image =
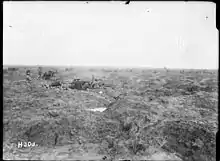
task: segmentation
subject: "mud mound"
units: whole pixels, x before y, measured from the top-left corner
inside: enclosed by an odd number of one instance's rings
[[[195,106],[196,107],[200,109],[205,109],[209,111],[217,112],[218,106],[218,98],[212,94],[210,93],[201,92],[197,93],[197,94],[193,96],[193,103]]]
[[[137,100],[126,97],[126,98],[116,101],[109,106],[108,109],[103,112],[104,119],[102,120],[102,124],[98,124],[97,127],[98,133],[100,138],[104,138],[101,140],[104,140],[108,153],[114,155],[119,152],[123,156],[127,156],[131,154],[133,155],[146,153],[145,152],[150,145],[157,146],[161,144],[157,142],[159,142],[163,139],[159,129],[161,129],[161,121],[158,120],[155,112],[153,116],[151,107],[144,104]]]
[[[78,143],[79,137],[82,133],[83,132],[87,138],[90,138],[90,133],[86,126],[81,126],[82,120],[77,120],[72,116],[68,116],[70,117],[55,118],[44,120],[34,121],[34,120],[29,123],[26,123],[26,128],[23,128],[23,130],[20,129],[19,131],[24,131],[18,135],[20,136],[17,136],[17,141],[27,141],[34,142],[39,145],[41,146],[50,147],[57,145],[64,145],[70,143]]]
[[[165,125],[163,132],[164,136],[168,136],[167,142],[162,148],[168,151],[173,153],[177,153],[181,159],[182,158],[185,161],[192,161],[196,160],[205,161],[214,161],[215,159],[216,151],[215,146],[215,134],[211,132],[210,131],[205,125],[196,123],[189,121],[174,121],[172,122],[167,122]]]
[[[16,72],[12,71],[4,74],[4,82],[3,86],[4,94],[4,117],[3,121],[4,129],[4,141],[16,144],[21,141],[30,142],[35,142],[41,151],[37,154],[41,159],[50,153],[51,157],[59,154],[60,156],[65,150],[65,156],[72,160],[81,159],[88,160],[98,153],[100,153],[96,159],[101,159],[101,156],[107,156],[107,160],[118,160],[122,158],[132,160],[165,160],[169,154],[174,156],[169,159],[175,161],[176,155],[184,161],[213,161],[215,157],[215,134],[217,130],[217,104],[218,102],[216,89],[217,85],[217,79],[211,76],[191,74],[187,73],[179,75],[177,71],[163,72],[159,70],[156,74],[150,70],[140,73],[137,71],[128,73],[118,70],[112,70],[111,73],[94,71],[86,73],[84,70],[78,70],[74,68],[72,72],[59,72],[53,76],[53,74],[47,74],[48,80],[37,78],[38,74],[36,69],[32,68],[30,76],[34,78],[29,81],[25,81],[25,73],[26,69],[22,69]],[[18,149],[17,155],[22,155],[20,151],[23,150],[30,154],[20,158],[29,158],[33,155],[28,152],[36,152],[36,150],[27,148]],[[95,112],[90,109],[107,108],[102,112]],[[56,70],[45,67],[45,72],[49,70]],[[98,75],[96,80],[92,75]],[[58,147],[56,155],[54,150]],[[88,156],[77,157],[84,154]],[[51,151],[45,151],[48,147]]]

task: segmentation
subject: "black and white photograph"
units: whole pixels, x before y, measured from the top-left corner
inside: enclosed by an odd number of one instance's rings
[[[3,1],[3,64],[2,68],[3,82],[3,160],[62,160],[133,161],[137,160],[154,161],[217,161],[216,136],[218,129],[218,67],[219,62],[218,43],[218,30],[216,26],[216,4],[212,2],[199,1],[195,2],[137,1]]]

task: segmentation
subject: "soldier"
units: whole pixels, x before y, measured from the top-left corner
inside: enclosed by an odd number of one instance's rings
[[[26,75],[30,75],[30,70],[26,70]]]
[[[45,72],[42,77],[44,79],[48,79],[48,74],[49,73]]]
[[[90,82],[85,82],[87,81],[83,82],[82,87],[82,89],[86,90],[90,88]]]
[[[49,77],[53,77],[54,76],[54,72],[52,71],[48,71],[48,75]]]
[[[62,84],[61,88],[64,90],[68,90],[68,85],[64,84]]]
[[[97,80],[97,78],[96,80],[93,74],[92,76],[92,82],[91,80],[92,83]]]
[[[31,77],[28,75],[26,75],[26,80],[29,84],[31,81]]]
[[[42,67],[38,67],[38,78],[41,78],[42,74]]]

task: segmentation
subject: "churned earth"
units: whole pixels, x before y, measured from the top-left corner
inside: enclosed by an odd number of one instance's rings
[[[216,150],[217,114],[218,94],[217,71],[187,70],[183,73],[178,70],[172,70],[166,71],[162,69],[138,69],[84,68],[77,67],[68,69],[55,67],[58,72],[55,77],[63,81],[67,81],[77,77],[83,80],[91,80],[92,75],[103,81],[103,87],[88,90],[44,88],[41,84],[53,81],[47,80],[37,79],[37,67],[18,67],[17,71],[4,70],[3,83],[3,133],[3,159],[18,160],[115,160],[169,160],[192,161],[212,161],[216,160]],[[32,81],[25,81],[25,70],[30,68]],[[46,72],[50,67],[42,67]],[[30,146],[24,147],[24,143],[29,143]],[[19,147],[20,143],[23,143],[23,147]]]

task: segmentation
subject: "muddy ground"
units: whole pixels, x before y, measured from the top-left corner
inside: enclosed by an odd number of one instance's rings
[[[58,72],[55,77],[63,81],[70,80],[77,77],[86,80],[91,80],[92,75],[102,80],[107,86],[97,89],[81,90],[73,89],[69,90],[55,89],[45,89],[41,84],[52,80],[37,80],[37,67],[18,67],[18,70],[4,70],[3,95],[4,95],[3,104],[3,116],[4,130],[3,159],[46,160],[121,160],[125,159],[130,160],[170,160],[193,161],[214,161],[216,158],[216,144],[218,97],[217,71],[213,71],[185,70],[184,73],[179,70],[172,70],[166,71],[162,69],[131,69],[73,68],[56,68]],[[25,69],[31,69],[31,78],[34,78],[29,82],[25,81]],[[96,108],[107,108],[103,112],[87,110]],[[29,142],[31,146],[24,147],[24,144]],[[43,67],[44,72],[50,69],[48,67]],[[22,141],[23,147],[18,147]]]

